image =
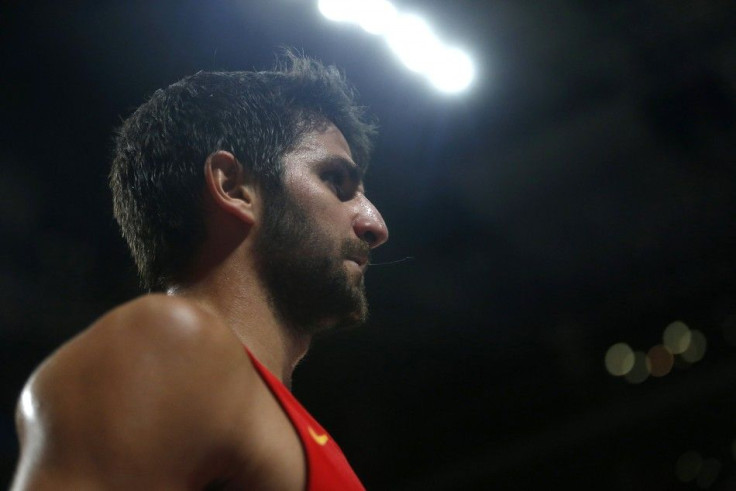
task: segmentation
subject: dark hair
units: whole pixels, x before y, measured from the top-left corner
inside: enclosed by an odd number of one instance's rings
[[[275,71],[253,72],[199,72],[156,92],[123,123],[115,138],[115,151],[110,177],[115,217],[129,246],[138,269],[143,287],[147,289],[166,289],[189,266],[205,237],[202,195],[204,188],[204,164],[208,156],[219,149],[231,152],[265,193],[280,190],[282,177],[282,156],[298,142],[301,136],[327,122],[333,123],[345,136],[355,162],[363,168],[367,167],[376,126],[356,103],[355,92],[337,68],[287,51]]]

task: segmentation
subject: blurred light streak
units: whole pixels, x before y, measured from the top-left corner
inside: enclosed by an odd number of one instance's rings
[[[320,0],[318,3],[318,9],[327,19],[338,22],[348,22],[354,20],[353,14],[355,1],[349,0]]]
[[[435,54],[442,49],[442,44],[424,20],[414,14],[401,14],[387,34],[386,39],[389,46],[399,58],[410,70],[421,73],[428,71],[434,61]]]
[[[377,0],[370,2],[360,2],[360,7],[357,22],[366,32],[376,35],[384,35],[391,29],[394,24],[398,14],[395,6],[386,0]]]

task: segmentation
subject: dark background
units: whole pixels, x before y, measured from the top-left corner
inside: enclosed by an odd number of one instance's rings
[[[4,2],[0,12],[0,345],[3,375],[0,396],[0,470],[8,483],[17,458],[12,410],[24,380],[46,355],[109,308],[140,293],[132,264],[112,218],[106,181],[114,127],[156,89],[199,70],[270,68],[279,46],[288,45],[343,68],[381,122],[382,132],[367,183],[369,194],[390,225],[392,241],[376,252],[375,261],[415,258],[398,264],[372,267],[367,280],[374,314],[368,327],[321,337],[294,376],[295,393],[335,436],[369,489],[574,489],[623,490],[736,489],[736,347],[729,343],[736,317],[736,5],[731,1],[546,1],[396,0],[400,10],[424,13],[443,38],[467,47],[478,64],[478,79],[467,93],[446,97],[403,68],[378,37],[322,19],[313,0],[243,1]],[[678,359],[671,374],[635,384],[607,374],[603,361],[608,346],[622,341],[643,352],[661,341],[663,328],[678,319],[703,332],[709,343],[704,358],[693,365]],[[707,461],[700,476],[684,484],[674,474],[679,456],[691,450]]]

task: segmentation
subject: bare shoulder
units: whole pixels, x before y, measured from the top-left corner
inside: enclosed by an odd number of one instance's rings
[[[118,385],[133,381],[137,385],[150,379],[152,383],[177,384],[179,378],[189,386],[198,380],[197,372],[205,376],[212,372],[250,365],[244,356],[244,350],[233,333],[214,315],[194,302],[181,298],[157,294],[139,297],[108,312],[80,334],[62,346],[43,363],[31,379],[30,388],[52,395],[59,390],[66,391],[81,384],[85,390],[104,391],[109,386],[97,382],[116,379]],[[59,385],[59,378],[68,379]]]
[[[99,336],[103,342],[114,341],[121,343],[127,356],[133,346],[153,351],[162,356],[171,355],[177,347],[182,350],[178,353],[206,357],[212,364],[244,361],[244,349],[230,329],[215,315],[191,300],[159,294],[140,297],[111,311],[92,326],[88,332],[91,343],[95,343]]]
[[[93,324],[80,336],[71,342],[88,343],[87,336],[93,342],[100,338],[116,338],[123,343],[143,341],[150,346],[152,341],[189,342],[196,346],[204,342],[204,349],[217,345],[232,346],[235,338],[228,328],[212,313],[193,301],[184,298],[158,294],[150,294],[139,297],[108,312]]]
[[[243,437],[232,432],[233,428],[248,428],[243,423],[248,417],[248,386],[257,376],[237,338],[216,316],[189,300],[161,295],[145,295],[108,312],[91,326],[57,350],[32,375],[22,394],[18,408],[18,422],[22,453],[16,483],[19,489],[45,487],[43,480],[52,477],[55,483],[68,481],[69,487],[80,488],[96,485],[110,478],[123,487],[190,487],[192,480],[204,485],[217,468],[212,462],[226,463]],[[175,479],[188,479],[186,484]]]

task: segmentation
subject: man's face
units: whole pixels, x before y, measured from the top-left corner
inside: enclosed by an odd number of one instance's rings
[[[348,326],[364,323],[368,310],[363,277],[369,260],[369,251],[387,241],[388,231],[380,213],[365,196],[360,171],[351,158],[349,148],[341,132],[333,124],[305,135],[298,146],[284,156],[284,191],[273,193],[265,199],[266,212],[255,243],[260,276],[269,292],[274,310],[288,326],[300,332],[311,333],[337,326]]]

